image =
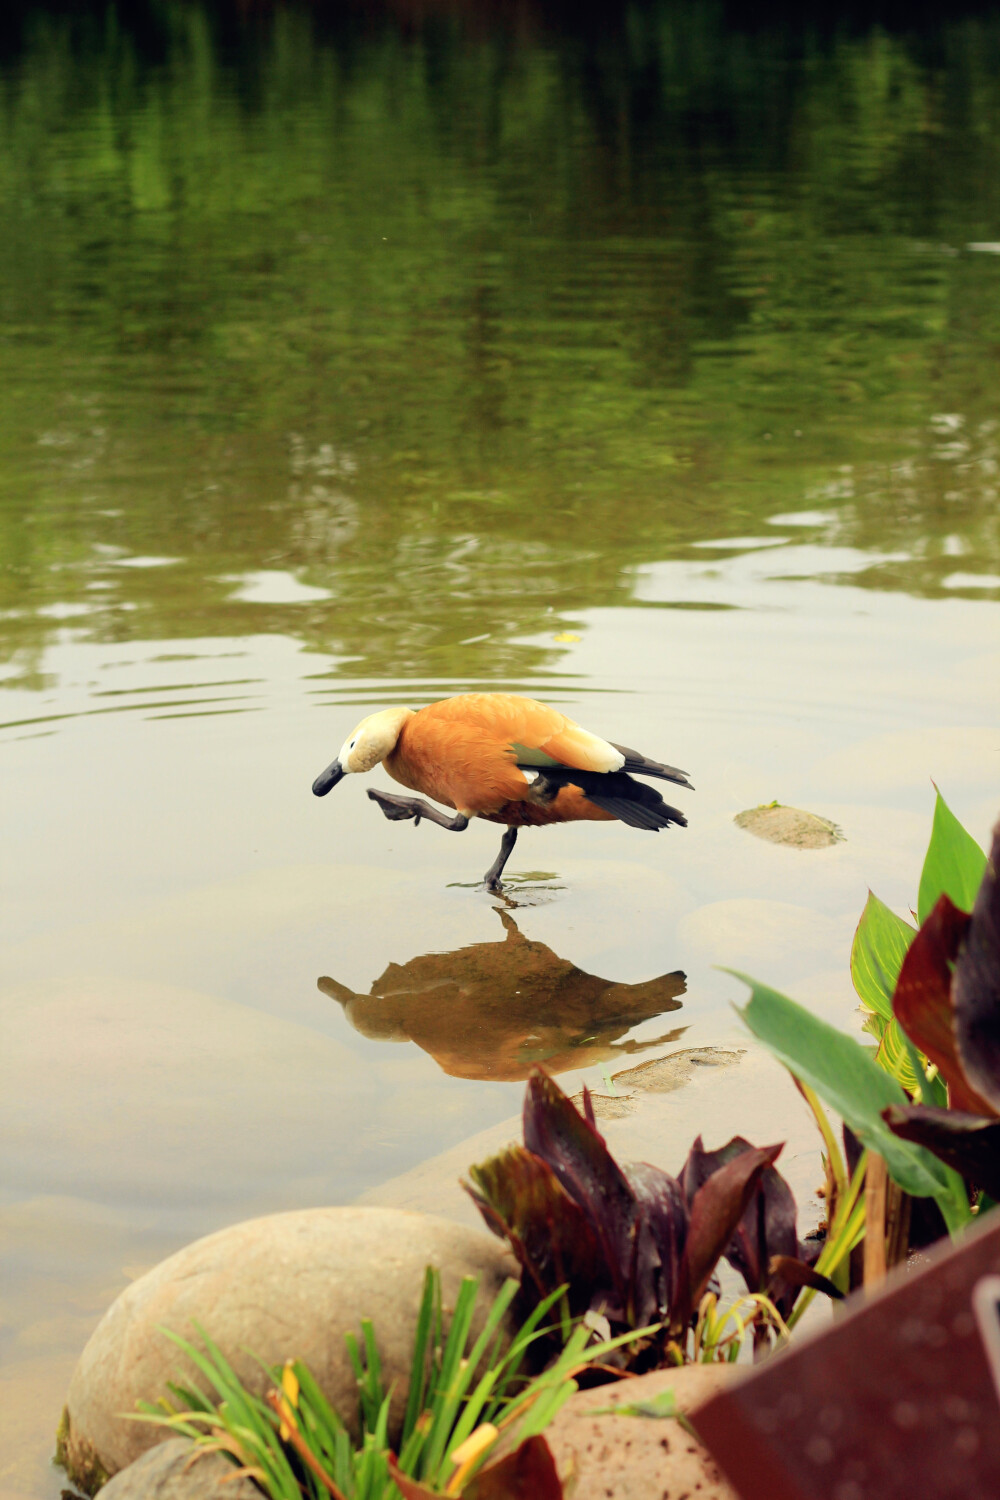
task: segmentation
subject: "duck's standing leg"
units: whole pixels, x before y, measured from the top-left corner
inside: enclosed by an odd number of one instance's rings
[[[499,854],[491,867],[486,873],[484,880],[486,888],[492,892],[497,893],[501,891],[500,877],[517,840],[517,830],[516,826],[510,826],[506,831],[502,838]]]

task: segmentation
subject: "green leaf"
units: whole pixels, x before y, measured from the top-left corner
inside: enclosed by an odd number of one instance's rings
[[[691,1437],[698,1438],[695,1430],[683,1410],[678,1404],[672,1388],[657,1393],[649,1399],[612,1406],[597,1407],[588,1410],[587,1416],[607,1415],[676,1420]]]
[[[917,1053],[894,1017],[885,1027],[875,1058],[876,1063],[900,1082],[904,1089],[912,1095],[923,1090],[922,1073],[919,1078],[913,1066],[913,1058]]]
[[[877,897],[870,892],[854,938],[851,956],[851,975],[856,990],[862,1002],[888,1021],[892,1015],[892,997],[903,960],[916,933],[916,929],[894,913]]]
[[[880,1043],[889,1024],[887,1020],[874,1011],[863,1012],[862,1031],[872,1036]]]
[[[928,1151],[898,1139],[883,1121],[880,1111],[892,1105],[905,1106],[909,1102],[899,1082],[875,1063],[863,1045],[818,1018],[796,1002],[734,970],[728,970],[751,988],[752,997],[740,1013],[751,1031],[790,1070],[836,1110],[865,1146],[884,1156],[892,1179],[914,1196],[950,1197],[949,1186],[941,1165]]]
[[[936,786],[936,801],[931,836],[920,880],[918,898],[918,917],[922,926],[942,893],[946,894],[962,912],[971,912],[986,869],[986,855],[948,807]]]

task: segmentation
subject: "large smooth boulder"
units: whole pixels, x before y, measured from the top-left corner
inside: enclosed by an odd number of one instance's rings
[[[232,1460],[218,1452],[208,1452],[195,1446],[187,1438],[172,1438],[155,1446],[115,1476],[101,1492],[102,1500],[260,1500],[261,1492],[249,1477],[237,1475]]]
[[[716,1363],[662,1370],[611,1385],[579,1391],[567,1401],[543,1435],[552,1451],[561,1478],[575,1500],[694,1500],[739,1500],[704,1446],[673,1418],[612,1414],[607,1408],[636,1406],[672,1390],[678,1410],[686,1413],[716,1392],[737,1373],[733,1365]]]
[[[189,1245],[131,1284],[115,1301],[87,1343],[72,1379],[60,1437],[60,1454],[72,1479],[88,1492],[169,1435],[165,1429],[126,1418],[139,1400],[156,1401],[178,1374],[207,1388],[186,1356],[159,1330],[164,1327],[197,1343],[196,1323],[204,1328],[250,1389],[262,1394],[270,1384],[253,1355],[271,1366],[295,1357],[307,1362],[329,1401],[352,1430],[357,1433],[357,1386],[345,1347],[344,1333],[359,1332],[362,1317],[374,1323],[385,1385],[394,1385],[389,1437],[398,1436],[408,1391],[409,1366],[426,1265],[439,1267],[446,1320],[464,1276],[479,1275],[481,1287],[474,1333],[505,1277],[515,1272],[514,1260],[490,1234],[417,1213],[368,1207],[337,1207],[291,1212],[240,1223]]]

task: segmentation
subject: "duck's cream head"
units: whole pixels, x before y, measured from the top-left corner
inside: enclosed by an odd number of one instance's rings
[[[336,758],[314,781],[312,788],[315,795],[322,796],[331,790],[345,774],[368,772],[387,757],[395,747],[404,722],[414,712],[408,708],[392,708],[379,711],[363,719],[345,742]]]

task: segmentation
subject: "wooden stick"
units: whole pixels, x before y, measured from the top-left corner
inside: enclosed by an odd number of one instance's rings
[[[866,1213],[863,1267],[863,1285],[867,1291],[877,1286],[885,1279],[887,1267],[886,1250],[887,1190],[889,1182],[885,1159],[870,1150],[867,1164],[865,1186],[865,1209]]]

